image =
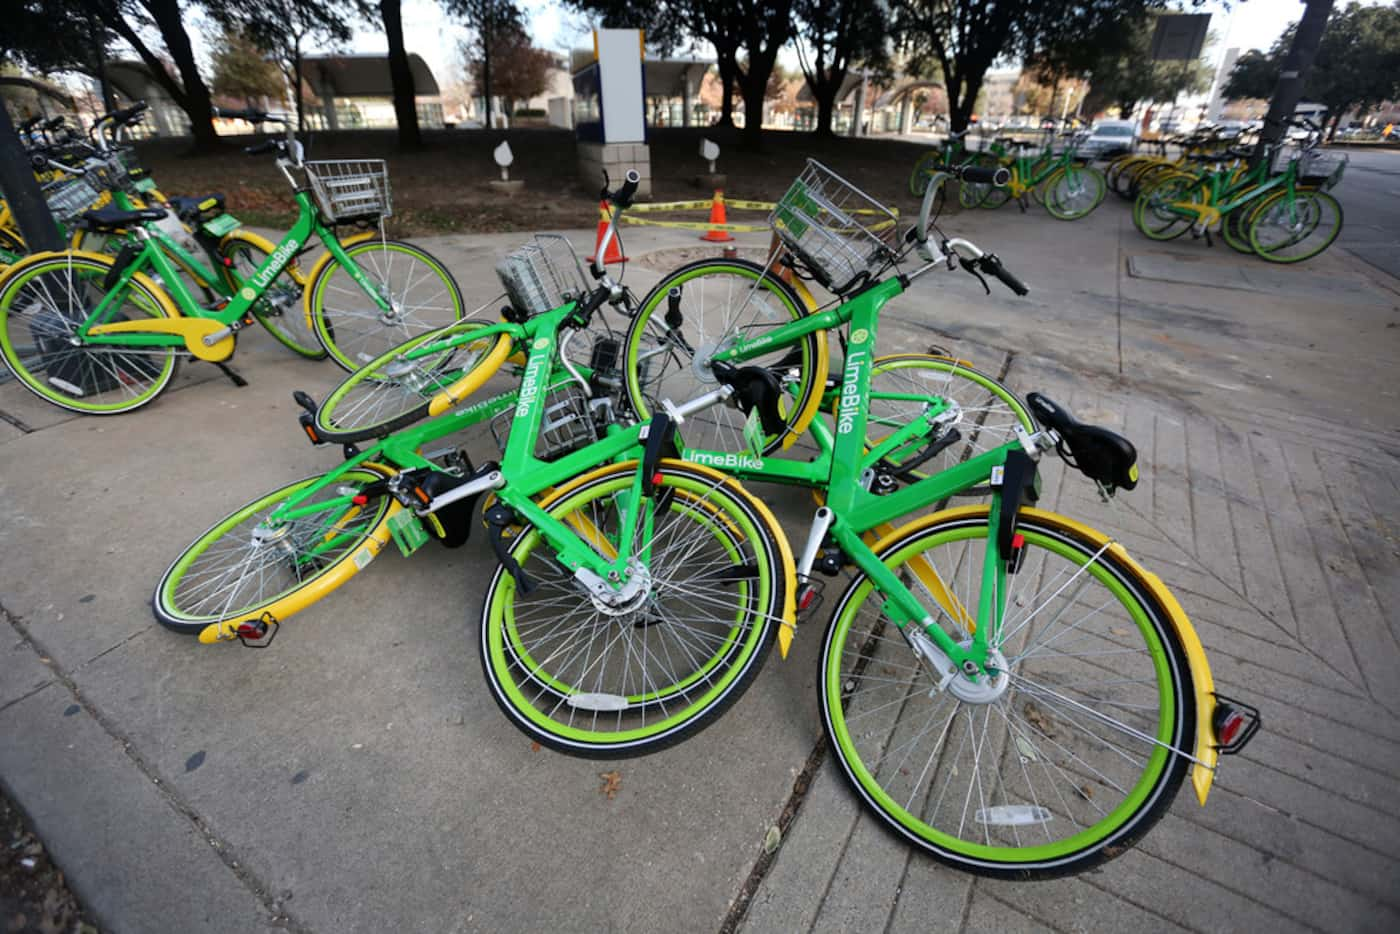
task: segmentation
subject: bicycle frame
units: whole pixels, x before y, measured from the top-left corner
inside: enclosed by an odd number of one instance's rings
[[[250,275],[221,308],[209,309],[200,305],[182,282],[164,244],[150,232],[138,226],[131,234],[142,247],[120,270],[104,296],[76,332],[88,343],[133,346],[184,346],[203,359],[225,359],[233,350],[211,356],[210,348],[236,333],[248,322],[251,309],[275,280],[297,257],[306,242],[313,236],[320,240],[332,258],[341,263],[354,280],[383,312],[390,312],[390,304],[352,259],[332,229],[322,224],[309,192],[303,188],[293,194],[300,214],[290,230],[281,239],[263,263]],[[121,303],[117,300],[128,288],[134,276],[147,267],[156,271],[177,308],[187,319],[152,319],[104,324],[105,319]],[[211,332],[202,323],[208,319],[225,326]],[[202,319],[199,327],[191,327],[190,319]]]

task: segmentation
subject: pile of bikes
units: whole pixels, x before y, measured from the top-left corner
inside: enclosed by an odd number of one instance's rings
[[[534,741],[569,754],[608,758],[650,753],[694,735],[743,695],[776,644],[784,657],[800,625],[831,606],[819,653],[818,699],[829,748],[855,792],[890,831],[931,856],[967,871],[1018,878],[1078,873],[1124,850],[1161,818],[1187,776],[1203,805],[1221,755],[1239,751],[1259,729],[1258,710],[1216,693],[1204,650],[1178,600],[1109,535],[1038,506],[1040,459],[1058,455],[1108,497],[1137,485],[1136,449],[1121,435],[1082,422],[1042,393],[1020,398],[996,379],[951,356],[877,353],[880,310],[928,273],[962,267],[1027,294],[997,256],[937,226],[944,182],[1001,191],[1015,174],[1001,167],[947,167],[931,172],[913,225],[811,159],[770,214],[775,245],[766,264],[719,256],[675,268],[640,298],[597,261],[584,266],[565,237],[540,234],[499,260],[500,315],[464,317],[451,274],[421,249],[383,237],[391,190],[381,163],[310,163],[290,130],[264,145],[292,186],[298,220],[277,245],[243,232],[217,199],[162,197],[105,130],[137,116],[121,112],[101,120],[88,148],[35,153],[52,194],[83,180],[92,200],[50,198],[78,244],[66,251],[16,256],[0,280],[0,350],[18,382],[55,405],[98,415],[132,410],[152,400],[181,359],[227,360],[239,330],[257,320],[296,353],[329,355],[349,373],[321,400],[297,391],[299,434],[327,451],[327,470],[255,497],[200,533],[157,583],[151,605],[160,624],[208,643],[269,644],[289,618],[347,582],[391,544],[405,555],[485,537],[497,561],[483,588],[477,633],[482,672],[503,714]],[[794,544],[750,481],[805,488],[815,501],[809,530]],[[616,190],[602,189],[612,216],[596,256],[604,257],[639,182],[633,172]],[[295,262],[313,234],[326,250],[304,275]],[[492,441],[468,450],[459,440],[474,428]]]
[[[1011,176],[1006,186],[962,185],[958,196],[963,207],[993,209],[1015,199],[1024,211],[1033,199],[1059,220],[1077,220],[1095,210],[1109,189],[1132,203],[1133,223],[1144,236],[1156,241],[1173,240],[1187,233],[1212,245],[1217,236],[1236,251],[1276,263],[1296,263],[1317,256],[1335,241],[1343,225],[1343,208],[1331,192],[1341,180],[1348,160],[1345,154],[1322,150],[1322,129],[1306,117],[1291,121],[1289,138],[1260,150],[1248,136],[1207,126],[1191,134],[1144,141],[1110,159],[1100,170],[1078,154],[1073,136],[1030,142],[1004,135],[970,144],[967,131],[950,135],[945,142],[922,155],[910,175],[910,192],[921,196],[933,172],[945,165],[1006,166]]]

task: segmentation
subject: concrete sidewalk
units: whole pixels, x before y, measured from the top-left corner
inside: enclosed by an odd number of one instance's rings
[[[1046,503],[1117,535],[1178,594],[1204,639],[1220,689],[1259,701],[1266,727],[1245,756],[1226,761],[1206,809],[1187,792],[1143,842],[1096,873],[1061,881],[1017,884],[974,879],[913,854],[866,819],[821,748],[815,687],[821,623],[805,627],[786,662],[774,657],[741,702],[693,740],[645,759],[593,763],[536,750],[501,717],[484,686],[474,643],[480,584],[495,563],[482,541],[405,560],[393,554],[293,622],[266,652],[201,647],[154,624],[147,602],[167,564],[202,529],[257,493],[316,471],[337,455],[303,443],[289,391],[323,393],[339,380],[331,365],[294,360],[260,334],[242,343],[235,364],[251,384],[238,390],[209,367],[187,366],[181,387],[139,413],[116,419],[71,418],[11,384],[0,386],[0,489],[11,509],[0,531],[0,777],[105,929],[134,932],[579,930],[1079,930],[1394,930],[1400,923],[1400,648],[1399,413],[1389,377],[1400,363],[1400,284],[1338,250],[1300,268],[1274,269],[1198,243],[1151,244],[1134,232],[1120,203],[1073,225],[1007,209],[948,218],[946,229],[996,251],[1034,290],[1022,301],[955,272],[928,276],[886,311],[881,350],[950,347],[1023,391],[1042,389],[1084,417],[1122,429],[1139,446],[1145,482],[1108,510],[1078,474],[1046,464]],[[422,240],[454,270],[473,308],[496,295],[492,263],[519,235]],[[804,533],[811,501],[765,487],[794,540]],[[629,255],[694,245],[686,233],[629,230]],[[643,288],[656,274],[635,263],[627,282]],[[621,773],[615,798],[601,793],[608,772]],[[775,855],[764,855],[778,823],[786,827]]]

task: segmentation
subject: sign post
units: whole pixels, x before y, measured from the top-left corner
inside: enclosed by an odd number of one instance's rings
[[[576,137],[578,141],[578,165],[581,178],[587,183],[601,184],[604,170],[615,184],[634,168],[641,177],[637,194],[648,199],[651,194],[650,158],[645,126],[643,67],[644,46],[641,31],[629,29],[599,29],[594,31],[594,58],[573,74]]]

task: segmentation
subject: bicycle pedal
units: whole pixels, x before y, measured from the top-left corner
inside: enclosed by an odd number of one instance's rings
[[[808,578],[799,582],[795,595],[796,613],[799,618],[804,618],[815,612],[823,604],[825,582]]]

